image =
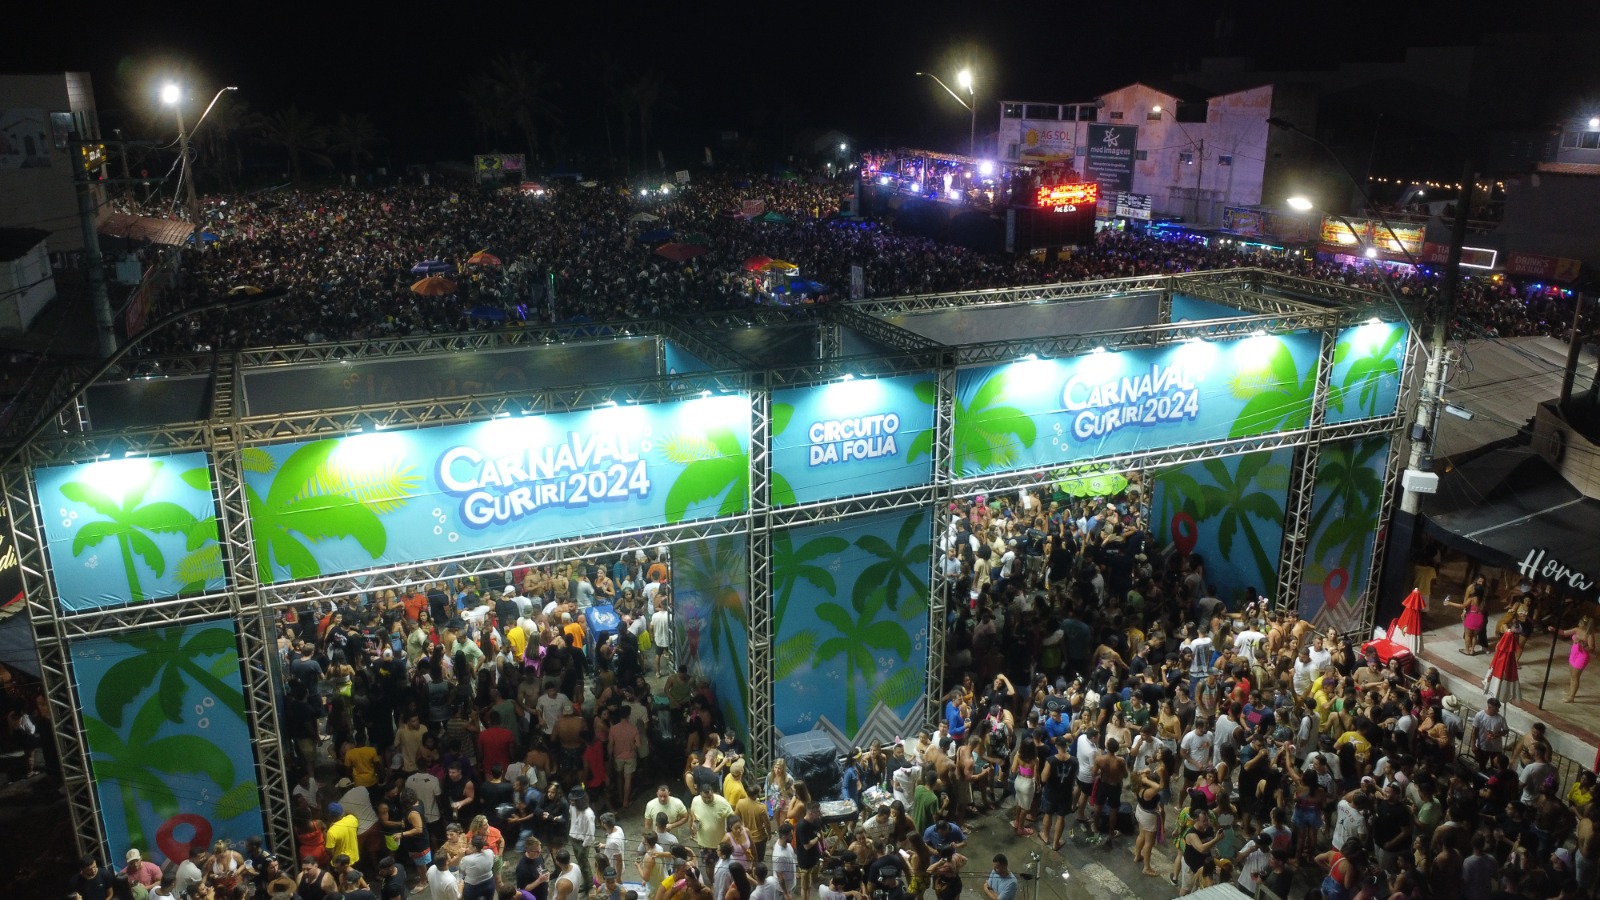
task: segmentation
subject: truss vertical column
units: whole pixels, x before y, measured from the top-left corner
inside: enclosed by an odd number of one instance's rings
[[[230,606],[237,626],[243,688],[261,798],[267,846],[277,848],[292,847],[294,839],[289,788],[292,782],[277,713],[274,617],[261,595],[252,542],[243,472],[242,449],[237,442],[239,355],[231,353],[219,355],[214,365],[212,416],[210,432],[212,474],[215,491],[221,561],[229,579]]]
[[[1397,415],[1397,422],[1390,438],[1381,502],[1368,582],[1363,592],[1362,634],[1370,634],[1374,626],[1383,572],[1389,547],[1388,535],[1402,494],[1400,483],[1405,461],[1404,442],[1399,439],[1406,429],[1406,416]],[[1402,361],[1403,368],[1398,379],[1400,390],[1396,400],[1396,411],[1402,413],[1412,410],[1418,383],[1409,377],[1424,347],[1419,337],[1408,328],[1406,353]],[[1410,554],[1412,546],[1397,548],[1401,554]]]
[[[1274,608],[1280,611],[1298,612],[1300,604],[1312,509],[1315,497],[1316,472],[1320,458],[1321,431],[1325,418],[1337,332],[1330,330],[1321,333],[1315,387],[1309,419],[1309,435],[1305,443],[1296,450],[1286,498],[1283,547],[1278,574],[1278,587]]]
[[[822,360],[837,359],[841,354],[841,330],[838,322],[830,318],[825,318],[818,321],[817,326],[817,359]]]
[[[770,483],[771,452],[770,439],[771,389],[763,375],[752,380],[751,391],[750,452],[751,522],[747,541],[750,584],[748,610],[748,678],[750,705],[748,712],[751,765],[746,769],[747,778],[758,779],[771,768],[774,730],[772,602],[771,583],[771,531],[773,524]]]
[[[666,339],[658,334],[654,339],[655,370],[657,375],[664,375],[668,374],[666,356]]]
[[[923,728],[937,721],[942,714],[948,614],[947,601],[955,584],[943,575],[943,557],[939,542],[953,497],[953,467],[952,463],[954,395],[957,371],[953,354],[944,354],[941,358],[937,374],[932,458],[934,486],[930,541],[933,548],[931,559],[929,608],[927,673]]]
[[[8,473],[4,478],[7,509],[40,668],[43,693],[48,705],[51,729],[60,764],[77,853],[105,857],[106,841],[81,716],[81,705],[71,667],[68,643],[46,558],[43,533],[31,471],[20,469]]]

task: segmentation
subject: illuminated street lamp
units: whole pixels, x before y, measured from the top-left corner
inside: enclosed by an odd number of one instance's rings
[[[219,90],[197,120],[193,129],[186,130],[181,103],[183,92],[177,83],[169,82],[162,87],[160,98],[162,103],[174,108],[178,125],[181,161],[181,177],[185,185],[188,217],[193,229],[193,237],[198,248],[201,241],[200,228],[200,212],[190,155],[190,139],[223,93],[238,89],[234,86],[228,86]]]
[[[958,85],[968,91],[970,99],[964,99],[935,75],[925,72],[917,72],[916,75],[929,77],[937,83],[960,104],[969,111],[971,121],[969,135],[969,156],[975,159],[975,116],[976,118],[974,80],[970,69],[963,69],[957,76]]]

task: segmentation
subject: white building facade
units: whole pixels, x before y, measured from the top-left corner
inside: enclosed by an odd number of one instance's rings
[[[86,71],[42,74],[0,75],[0,199],[0,227],[43,229],[49,233],[48,244],[52,253],[81,251],[84,245],[74,173],[79,161],[69,143],[69,135],[75,132],[90,142],[101,139],[91,79]],[[98,224],[107,214],[102,187],[93,185]]]

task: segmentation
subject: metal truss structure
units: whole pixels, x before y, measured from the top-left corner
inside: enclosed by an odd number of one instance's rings
[[[1308,426],[1308,439],[1296,448],[1285,503],[1285,520],[1274,604],[1279,611],[1298,611],[1302,584],[1299,574],[1303,571],[1310,537],[1310,528],[1322,439],[1321,433],[1326,414],[1326,397],[1332,369],[1336,334],[1327,330],[1321,334],[1317,379]]]
[[[874,300],[817,308],[755,308],[672,321],[626,321],[287,347],[122,362],[114,376],[125,379],[201,375],[212,378],[209,419],[111,432],[94,432],[76,402],[86,385],[56,382],[32,408],[36,417],[58,408],[76,410],[22,449],[17,467],[1,473],[79,850],[104,854],[104,837],[71,662],[71,642],[116,631],[227,618],[237,627],[244,691],[270,845],[290,848],[288,752],[280,733],[271,662],[280,607],[474,575],[498,577],[511,568],[608,557],[646,545],[678,545],[740,535],[747,540],[749,569],[748,642],[752,776],[771,766],[774,728],[772,534],[785,529],[896,510],[930,510],[929,542],[937,549],[954,499],[1037,486],[1079,466],[1146,470],[1260,450],[1294,447],[1299,465],[1285,530],[1294,537],[1280,567],[1280,600],[1298,596],[1317,450],[1322,442],[1399,433],[1404,414],[1330,425],[1323,420],[1334,336],[1339,329],[1385,312],[1379,295],[1247,268]],[[257,565],[246,500],[244,453],[259,446],[380,429],[407,429],[626,403],[661,403],[711,393],[743,393],[751,397],[749,498],[743,513],[630,531],[596,534],[279,583]],[[1159,346],[1192,339],[1215,340],[1310,330],[1322,335],[1322,367],[1311,420],[1302,428],[1245,438],[1118,454],[1079,463],[956,477],[952,463],[957,372],[962,367],[1107,349]],[[72,612],[56,601],[32,469],[111,457],[195,450],[208,452],[226,585],[222,590],[116,608]],[[936,386],[931,478],[920,486],[778,507],[771,497],[771,413],[774,391],[844,378],[909,374],[926,374]],[[639,338],[656,339],[656,378],[316,411],[284,416],[249,415],[240,398],[248,373],[286,367]],[[935,310],[974,310],[1021,303],[1084,303],[1130,293],[1159,296],[1162,322],[1147,327],[956,346],[941,344],[894,324],[885,317]],[[763,367],[715,339],[718,333],[744,327],[813,329],[816,358],[793,366]],[[930,553],[927,676],[922,725],[940,715],[950,590],[936,552]],[[1172,324],[1169,313],[1175,292],[1245,310],[1242,317]],[[710,371],[666,374],[664,348],[669,342],[698,357]],[[842,356],[847,331],[885,348],[881,354]],[[1399,480],[1395,449],[1386,479],[1381,522],[1387,523]],[[1402,380],[1402,410],[1416,398]]]

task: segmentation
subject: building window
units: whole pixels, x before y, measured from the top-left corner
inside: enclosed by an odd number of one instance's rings
[[[1185,165],[1194,165],[1194,155],[1192,151],[1186,151],[1188,150],[1179,152],[1179,163]]]
[[[1162,111],[1158,108],[1153,108],[1147,112],[1147,121],[1160,121],[1162,118]]]
[[[1580,134],[1576,132],[1564,132],[1561,141],[1561,147],[1564,149],[1576,149],[1579,145]]]
[[[1002,117],[1008,119],[1018,119],[1023,118],[1023,105],[1016,103],[1006,103],[1002,105]]]
[[[1136,161],[1145,161],[1148,157],[1148,150],[1136,150]]]
[[[1025,109],[1025,118],[1032,120],[1054,121],[1059,119],[1060,113],[1060,107],[1055,105],[1035,104],[1028,104]]]
[[[56,149],[67,149],[70,135],[76,128],[74,114],[70,112],[51,112],[50,116],[53,142]]]
[[[1585,132],[1581,135],[1580,148],[1585,149],[1600,149],[1600,132]]]
[[[1019,159],[1019,144],[1014,142],[1009,144],[1008,159],[1015,160]]]
[[[1098,107],[1090,105],[1086,105],[1078,107],[1077,118],[1080,121],[1096,121],[1098,112]]]
[[[1218,166],[1231,166],[1233,163],[1233,159],[1232,155],[1218,155]]]
[[[1112,111],[1109,115],[1110,120],[1115,121],[1120,121],[1123,119],[1123,115],[1122,111]]]

